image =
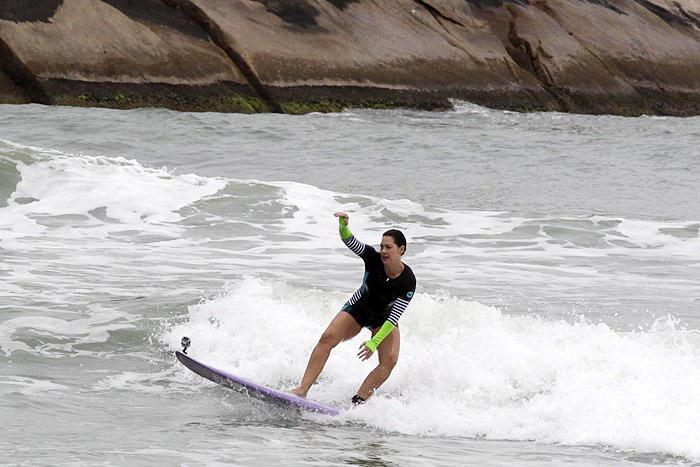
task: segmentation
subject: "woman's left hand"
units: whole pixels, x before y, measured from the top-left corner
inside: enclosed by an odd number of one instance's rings
[[[371,349],[365,345],[364,341],[360,346],[360,350],[357,355],[362,361],[369,359],[372,355],[373,353]]]

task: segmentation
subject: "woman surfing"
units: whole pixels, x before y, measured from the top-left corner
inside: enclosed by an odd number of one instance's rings
[[[374,248],[361,242],[350,232],[348,213],[335,212],[340,224],[339,230],[341,238],[347,247],[365,262],[365,271],[363,284],[353,295],[331,322],[312,352],[301,383],[297,388],[287,391],[293,394],[305,397],[323,369],[333,348],[341,342],[355,337],[364,328],[370,329],[373,337],[360,345],[358,356],[363,361],[368,359],[378,351],[379,363],[366,378],[352,400],[353,404],[359,404],[367,400],[389,377],[398,360],[400,345],[400,334],[398,326],[398,320],[406,309],[415,291],[416,279],[410,267],[403,263],[401,259],[406,249],[406,238],[400,231],[392,229],[383,234],[379,252]]]

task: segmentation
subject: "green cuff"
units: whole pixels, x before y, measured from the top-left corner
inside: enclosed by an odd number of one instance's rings
[[[353,235],[352,234],[343,217],[338,217],[340,226],[339,229],[341,239],[345,240],[351,237]]]
[[[374,353],[383,340],[386,338],[395,327],[395,325],[388,321],[385,322],[380,329],[371,340],[365,342],[365,345]]]

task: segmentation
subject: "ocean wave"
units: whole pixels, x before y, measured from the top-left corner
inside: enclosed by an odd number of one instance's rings
[[[684,330],[671,318],[659,319],[649,332],[621,333],[583,319],[575,323],[505,315],[498,309],[445,294],[417,294],[401,321],[402,347],[400,362],[389,380],[365,406],[343,413],[338,423],[362,423],[377,429],[407,435],[522,440],[571,445],[598,445],[641,452],[659,452],[700,460],[697,401],[700,396],[700,333]],[[223,295],[190,307],[186,320],[162,332],[161,341],[174,350],[184,334],[193,339],[191,354],[212,365],[271,386],[289,387],[301,379],[309,354],[324,328],[339,309],[348,294],[329,292],[251,277],[230,285]],[[344,406],[375,363],[361,363],[355,356],[357,344],[369,336],[364,334],[348,343],[342,343],[334,350],[318,383],[312,389],[310,397]],[[193,383],[207,384],[193,377]],[[377,418],[376,413],[392,414]]]

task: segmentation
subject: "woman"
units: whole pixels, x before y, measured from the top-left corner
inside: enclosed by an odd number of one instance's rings
[[[391,373],[398,360],[400,344],[398,321],[413,296],[417,282],[411,268],[400,261],[406,249],[406,239],[400,231],[392,229],[384,233],[381,243],[380,252],[356,239],[349,230],[349,216],[345,213],[335,212],[340,224],[340,236],[348,248],[363,259],[365,266],[364,282],[332,321],[313,350],[300,386],[288,392],[305,397],[324,367],[332,349],[339,343],[353,338],[365,327],[372,331],[372,339],[361,344],[358,356],[363,361],[369,359],[376,350],[378,352],[379,364],[367,377],[352,400],[353,404],[359,404],[366,400],[384,383]]]

